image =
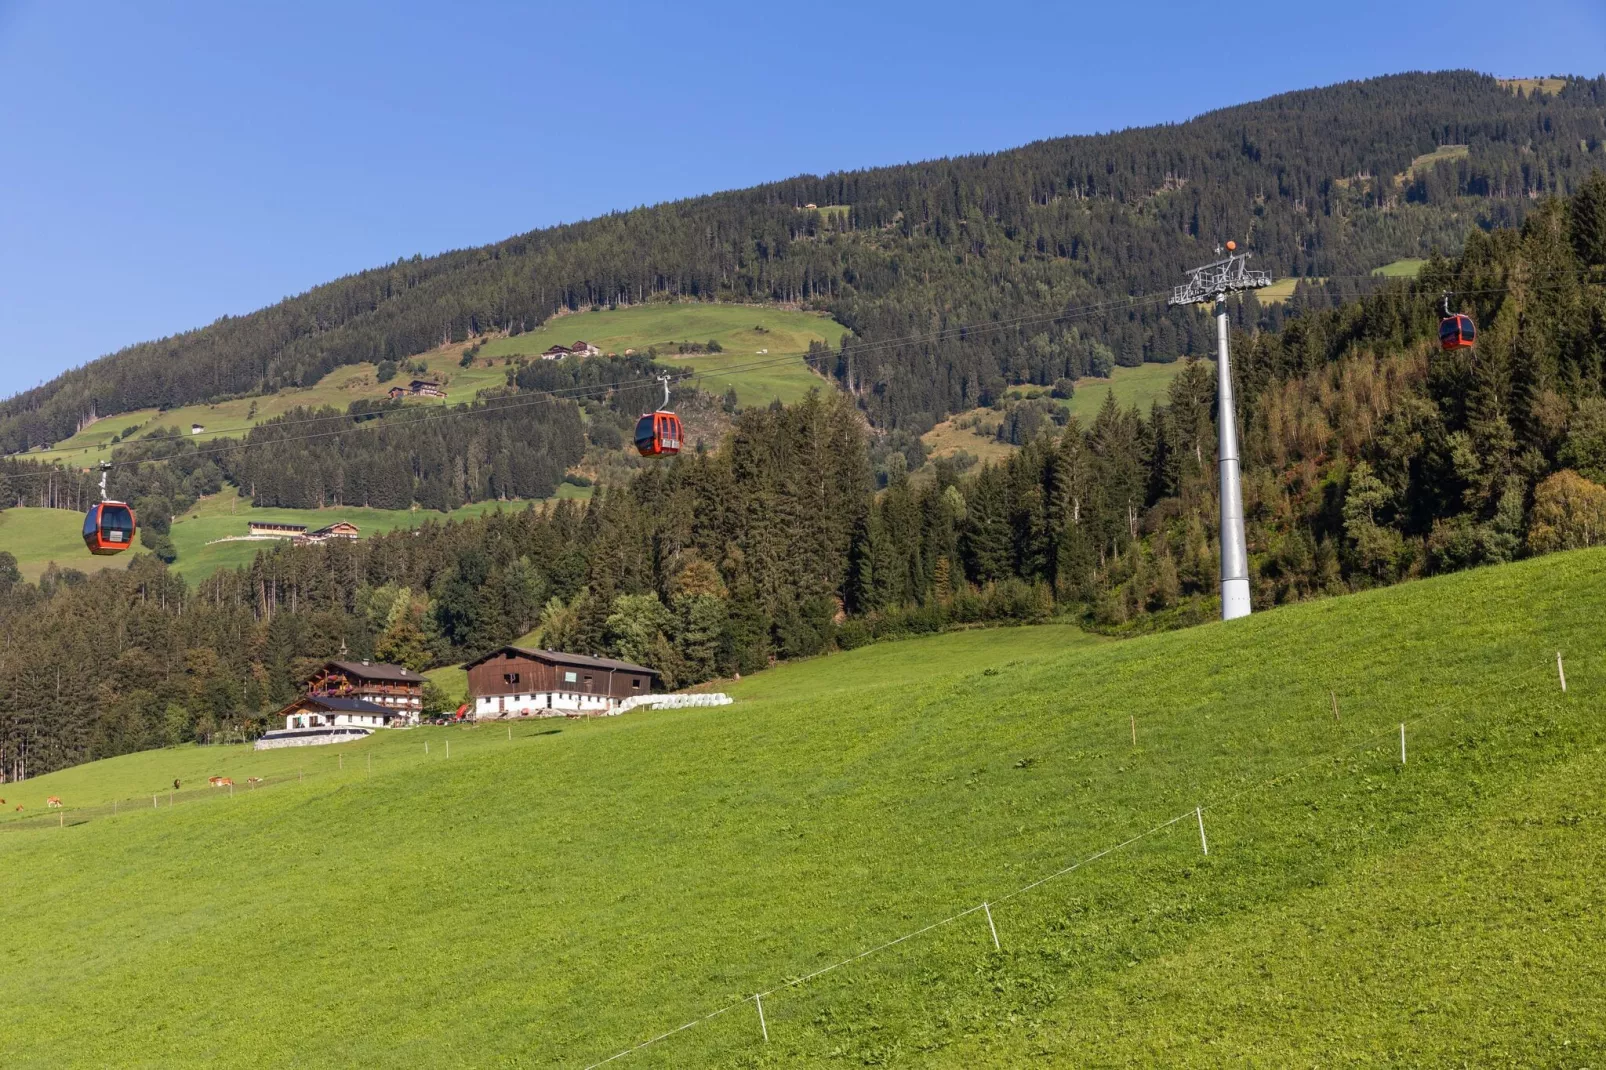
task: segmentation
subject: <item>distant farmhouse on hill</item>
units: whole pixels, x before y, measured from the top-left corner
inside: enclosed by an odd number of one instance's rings
[[[355,540],[359,535],[359,527],[347,521],[337,521],[309,533],[307,525],[272,521],[248,520],[248,534],[253,537],[287,538],[298,544],[317,544],[333,539],[346,539]]]
[[[253,536],[266,537],[293,538],[304,534],[307,530],[307,525],[269,521],[248,520],[248,533]]]
[[[580,357],[600,356],[602,351],[598,346],[583,340],[578,340],[571,346],[566,346],[559,344],[555,344],[539,355],[545,360],[556,360],[571,356]]]
[[[386,394],[393,400],[406,396],[439,398],[443,399],[448,396],[439,382],[430,380],[414,380],[406,387],[396,386],[389,389]]]
[[[296,536],[293,541],[298,544],[315,544],[334,539],[356,540],[360,532],[356,525],[346,521],[337,521],[319,529]]]

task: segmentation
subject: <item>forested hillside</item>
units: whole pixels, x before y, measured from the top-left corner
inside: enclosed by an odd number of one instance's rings
[[[1216,593],[1215,390],[1203,364],[1192,364],[1148,414],[1107,404],[1089,425],[1048,426],[1005,463],[963,473],[944,460],[911,477],[891,458],[889,486],[877,493],[862,414],[841,391],[742,413],[722,449],[651,468],[626,485],[603,489],[588,507],[569,502],[332,545],[282,548],[190,587],[147,557],[125,573],[49,572],[38,586],[19,582],[0,553],[0,765],[10,775],[242,727],[290,696],[307,662],[339,648],[422,667],[463,659],[539,627],[543,644],[645,661],[675,686],[890,635],[935,631],[955,622],[1039,620],[1062,611],[1116,632],[1210,619]],[[1357,302],[1294,317],[1280,332],[1246,329],[1234,336],[1254,605],[1259,608],[1606,540],[1606,173],[1594,173],[1571,199],[1537,202],[1521,228],[1471,233],[1465,253]],[[1445,355],[1435,343],[1441,290],[1481,325],[1477,349]],[[274,462],[293,471],[316,458],[285,454]]]
[[[1147,304],[1068,324],[1033,323],[924,341],[890,342],[956,325],[1006,321],[1166,287],[1226,236],[1247,240],[1263,266],[1283,276],[1357,276],[1398,257],[1457,250],[1470,228],[1518,224],[1541,196],[1569,192],[1589,169],[1605,162],[1606,79],[1567,81],[1557,94],[1518,95],[1483,75],[1451,73],[1400,75],[1285,95],[1208,114],[1183,124],[1045,141],[1007,152],[784,181],[538,231],[485,247],[402,261],[333,282],[258,312],[122,351],[0,404],[0,453],[51,443],[72,434],[85,418],[310,384],[338,365],[405,357],[475,334],[527,331],[560,310],[678,298],[791,302],[828,309],[855,333],[833,369],[879,426],[924,429],[947,412],[989,403],[1008,382],[1048,383],[1101,365],[1205,354],[1206,332],[1199,314]]]

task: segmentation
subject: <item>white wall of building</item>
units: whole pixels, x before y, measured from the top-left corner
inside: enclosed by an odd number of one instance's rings
[[[609,712],[617,706],[618,702],[604,695],[570,692],[540,692],[536,693],[478,697],[475,702],[474,714],[477,719],[558,715],[570,713],[598,713]]]

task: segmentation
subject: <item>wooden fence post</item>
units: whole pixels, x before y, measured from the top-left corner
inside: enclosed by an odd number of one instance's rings
[[[1562,654],[1559,650],[1557,653],[1557,661],[1558,675],[1562,692],[1565,693],[1567,690]]]
[[[1336,724],[1340,722],[1340,715],[1339,704],[1336,695],[1336,691],[1330,690],[1330,694],[1333,718]]]
[[[989,903],[984,901],[983,907],[988,923],[991,936],[996,950],[1001,952],[1001,948],[991,912]]]
[[[764,1041],[768,1043],[767,1025],[762,1007],[761,994],[755,994],[754,998],[757,1009]]]
[[[1196,814],[1201,840],[1202,852],[1208,856],[1208,846],[1202,816],[1202,807],[1196,807]]]

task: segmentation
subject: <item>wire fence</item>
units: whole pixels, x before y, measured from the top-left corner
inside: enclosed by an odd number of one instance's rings
[[[1191,819],[1197,822],[1201,854],[1209,855],[1206,815],[1233,805],[1251,794],[1278,787],[1311,770],[1399,740],[1398,766],[1403,769],[1408,763],[1407,741],[1409,730],[1421,728],[1501,692],[1516,693],[1536,675],[1554,673],[1560,693],[1568,692],[1562,655],[1558,652],[1553,665],[1548,661],[1508,675],[1490,687],[1462,695],[1367,735],[1363,739],[1284,766],[1233,792],[1197,804],[1004,893],[983,900],[822,967],[729,1002],[705,1014],[588,1064],[584,1070],[593,1070],[636,1053],[751,1004],[758,1033],[765,1043],[771,1041],[763,1002],[799,988],[832,973],[978,914],[985,916],[994,950],[1001,950],[992,908],[1009,902],[1136,845]],[[1341,718],[1338,692],[1330,691],[1335,722]],[[1136,720],[1131,723],[1135,743]]]
[[[107,803],[84,806],[52,806],[47,803],[45,811],[13,804],[0,810],[0,832],[81,825],[92,820],[149,810],[170,809],[174,806],[228,800],[236,795],[317,778],[320,772],[298,772],[259,777],[254,776],[213,786],[205,781],[201,787],[175,788],[113,800]],[[28,781],[0,786],[0,802],[8,790],[13,794],[25,789]]]

